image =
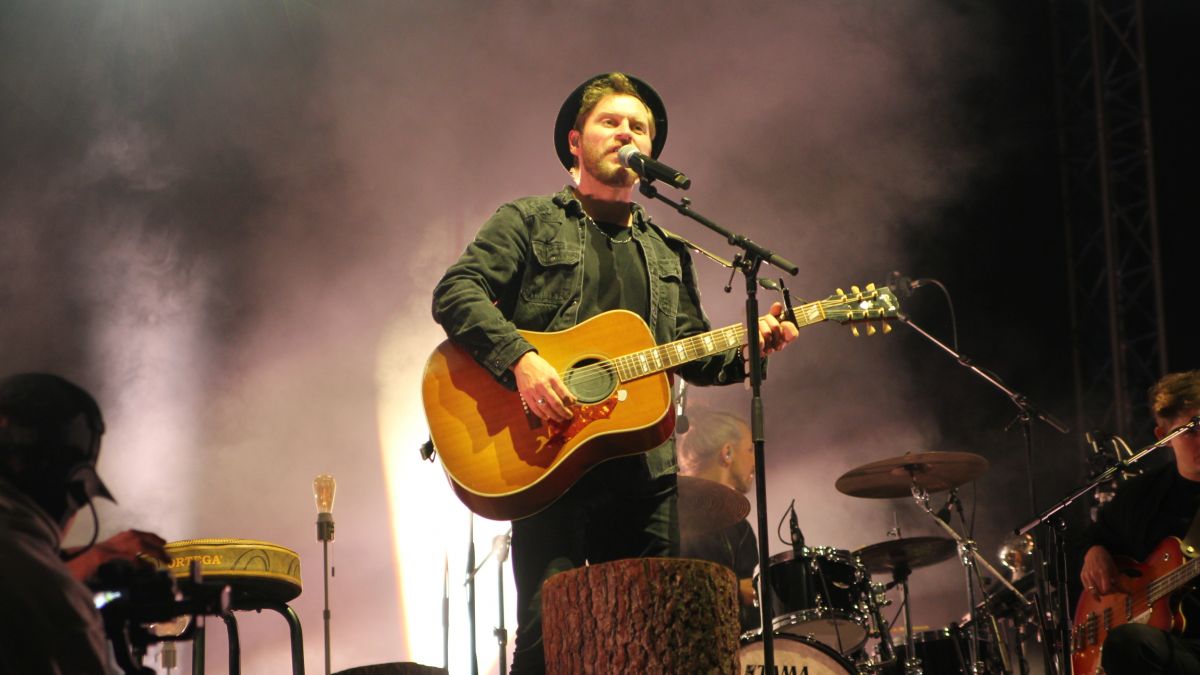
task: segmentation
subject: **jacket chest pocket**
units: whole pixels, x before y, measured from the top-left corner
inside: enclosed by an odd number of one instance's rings
[[[533,255],[529,263],[521,293],[522,299],[527,302],[554,304],[562,304],[572,295],[577,278],[582,252],[579,245],[557,240],[553,241],[542,241],[535,240],[531,242]]]
[[[659,315],[659,320],[669,326],[672,325],[678,312],[680,294],[683,290],[682,270],[679,261],[673,257],[667,257],[656,260],[652,266],[653,284],[655,291],[652,295],[654,306]]]

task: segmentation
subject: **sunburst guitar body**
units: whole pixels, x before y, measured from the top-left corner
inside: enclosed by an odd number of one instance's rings
[[[562,332],[519,332],[558,373],[578,400],[570,423],[545,423],[528,411],[517,392],[503,386],[464,349],[447,340],[440,344],[427,361],[422,384],[423,402],[431,437],[456,494],[473,512],[490,519],[511,520],[534,514],[558,498],[589,469],[610,458],[646,452],[669,439],[674,429],[670,372],[680,364],[745,345],[744,326],[731,326],[658,346],[645,322],[633,312],[617,310],[605,312]],[[865,322],[895,318],[899,307],[891,291],[870,286],[861,291],[856,287],[821,301],[792,308],[799,327],[832,320],[842,323]]]

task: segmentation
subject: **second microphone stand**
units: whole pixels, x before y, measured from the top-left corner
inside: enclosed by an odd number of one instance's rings
[[[897,318],[953,358],[959,364],[1004,393],[1019,410],[1018,417],[1023,432],[1029,493],[1029,506],[1032,513],[1037,512],[1033,465],[1032,419],[1037,418],[1061,433],[1068,433],[1068,427],[1052,415],[1035,406],[1025,395],[1013,390],[1000,381],[995,375],[975,365],[969,358],[939,340],[916,324],[904,314],[899,314]],[[1054,613],[1058,618],[1056,631],[1047,625],[1046,613],[1039,613],[1039,626],[1046,644],[1058,643],[1059,648],[1070,646],[1069,623],[1063,619],[1068,613],[1066,594],[1061,592],[1061,579]],[[1046,601],[1044,606],[1049,607],[1051,594],[1041,551],[1044,547],[1034,546],[1034,572],[1038,595]],[[1047,675],[1064,672],[1062,663],[1054,662],[1054,649],[1046,649],[1044,662]]]

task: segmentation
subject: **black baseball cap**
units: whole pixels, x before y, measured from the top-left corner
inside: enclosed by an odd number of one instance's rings
[[[40,491],[59,480],[71,480],[78,483],[88,498],[101,497],[116,502],[94,469],[99,453],[104,424],[98,405],[92,396],[80,387],[62,377],[47,373],[23,373],[0,378],[0,452],[17,453],[23,468],[15,478]],[[90,471],[76,472],[77,467],[91,467]]]

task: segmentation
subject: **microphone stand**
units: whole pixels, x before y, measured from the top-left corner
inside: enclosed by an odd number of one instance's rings
[[[749,351],[749,368],[752,394],[750,416],[755,460],[758,555],[760,562],[759,586],[758,590],[764,654],[764,673],[775,673],[775,666],[773,645],[773,611],[770,592],[770,576],[765,459],[765,443],[761,389],[763,375],[761,349],[757,338],[759,314],[757,298],[758,272],[764,261],[793,275],[797,274],[799,269],[795,264],[748,239],[724,228],[690,208],[691,202],[686,197],[677,202],[660,194],[651,179],[643,178],[639,181],[639,191],[648,198],[657,199],[669,205],[682,215],[695,221],[726,238],[729,243],[744,251],[736,256],[733,265],[744,273],[746,284],[746,334]]]
[[[472,675],[478,675],[478,662],[475,632],[476,626],[475,597],[475,579],[478,573],[487,563],[492,556],[496,555],[498,562],[500,590],[500,627],[494,630],[494,634],[501,642],[501,674],[505,674],[507,632],[504,626],[503,573],[503,564],[507,559],[510,542],[511,528],[505,536],[505,543],[502,549],[494,542],[491,550],[476,564],[473,530],[473,513],[471,519],[471,540],[468,550],[468,572],[464,586],[468,588],[468,608],[471,639]]]
[[[467,557],[467,602],[470,642],[471,675],[478,675],[478,659],[476,641],[475,575],[477,571],[475,560],[474,529],[474,514],[472,512],[469,522],[469,543]]]
[[[508,670],[507,665],[507,654],[508,634],[505,623],[504,580],[504,565],[508,558],[511,533],[511,528],[508,533],[499,536],[503,539],[493,543],[493,551],[496,555],[497,563],[498,593],[498,627],[493,631],[498,641],[499,655],[499,675],[506,675]]]
[[[1041,525],[1046,523],[1058,513],[1072,504],[1080,497],[1093,491],[1100,485],[1114,479],[1118,473],[1127,470],[1151,452],[1167,445],[1176,437],[1181,434],[1186,433],[1200,426],[1200,416],[1195,416],[1183,425],[1173,430],[1161,439],[1140,449],[1127,460],[1118,460],[1114,463],[1110,463],[1109,467],[1094,479],[1014,531],[1018,535],[1024,535]]]
[[[334,538],[334,523],[331,512],[319,512],[317,524],[318,538],[322,543],[323,556],[324,608],[323,612],[324,634],[324,658],[325,674],[329,675],[331,671],[331,615],[329,603],[329,582],[330,576],[329,553],[329,544]]]
[[[1032,421],[1035,417],[1060,433],[1068,433],[1069,428],[1049,413],[1042,410],[1029,401],[1025,395],[1015,391],[1003,384],[996,376],[977,366],[967,357],[939,340],[916,324],[903,313],[898,313],[897,318],[953,358],[958,363],[1006,395],[1019,410],[1018,416],[1022,429],[1026,454],[1026,466],[1029,490],[1028,494],[1030,511],[1037,512],[1033,465]],[[1070,623],[1063,618],[1070,615],[1062,579],[1056,579],[1059,599],[1052,613],[1057,615],[1058,632],[1051,632],[1047,623],[1047,614],[1039,612],[1039,627],[1046,645],[1050,647],[1056,646],[1064,655],[1070,643]],[[1040,546],[1034,546],[1034,570],[1037,594],[1049,602],[1049,587]],[[1055,661],[1055,649],[1045,649],[1045,670],[1048,675],[1064,672]],[[1058,549],[1056,533],[1049,531],[1049,548]],[[1056,636],[1052,642],[1051,635]]]
[[[448,664],[449,644],[449,603],[448,584],[449,580],[448,561],[448,555],[444,555],[443,591],[442,604],[443,653],[443,669],[449,670]]]

